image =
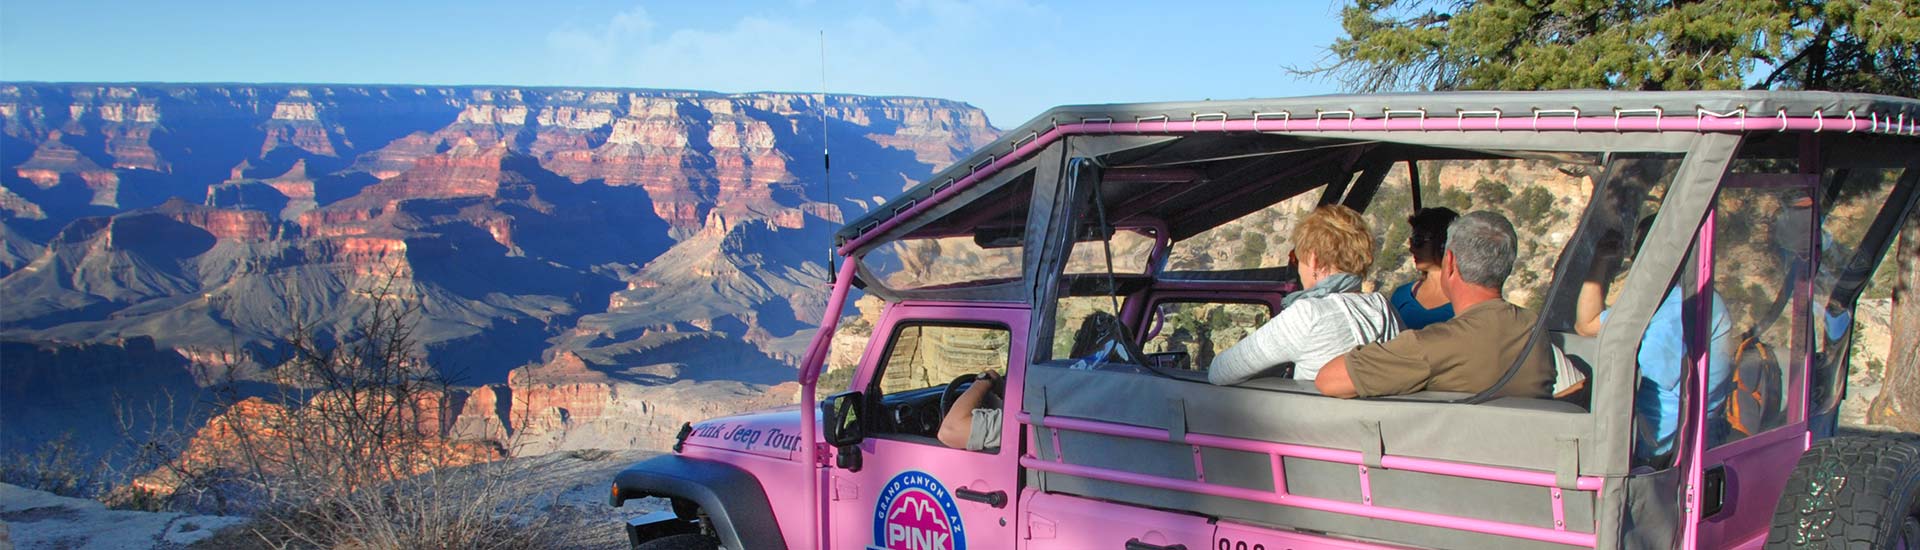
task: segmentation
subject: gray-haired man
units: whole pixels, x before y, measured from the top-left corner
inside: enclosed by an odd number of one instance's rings
[[[1463,215],[1449,226],[1442,265],[1443,289],[1457,314],[1450,320],[1403,333],[1391,340],[1364,345],[1326,364],[1315,380],[1317,388],[1326,395],[1345,398],[1399,395],[1421,391],[1482,392],[1499,381],[1524,351],[1537,315],[1503,299],[1502,288],[1513,268],[1517,253],[1517,237],[1511,223],[1499,214],[1482,211]],[[1495,395],[1550,398],[1555,372],[1549,345],[1537,345],[1515,375]]]

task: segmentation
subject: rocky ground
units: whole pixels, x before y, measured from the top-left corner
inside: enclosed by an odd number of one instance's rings
[[[221,549],[260,548],[245,518],[111,510],[92,500],[62,497],[0,483],[0,547],[24,550]],[[616,471],[656,453],[644,451],[618,451],[583,450],[559,452],[537,457],[514,459],[519,473],[512,482],[536,497],[537,504],[522,513],[524,522],[547,522],[555,536],[541,544],[554,549],[600,549],[617,547],[625,540],[621,527],[626,517],[653,512],[665,506],[658,498],[631,502],[618,510],[607,505],[607,487]]]
[[[245,518],[110,510],[94,500],[62,497],[9,484],[0,484],[0,543],[0,548],[16,548],[22,550],[113,550],[143,548],[166,549],[185,548],[210,537],[220,530],[244,523]]]
[[[1891,310],[1891,299],[1862,299],[1856,307],[1856,318],[1860,321],[1859,332],[1854,345],[1847,395],[1841,406],[1841,424],[1847,426],[1865,428],[1867,408],[1880,391],[1883,374],[1881,370],[1891,346],[1891,335],[1889,329]]]
[[[558,525],[556,531],[563,534],[545,546],[557,549],[603,549],[620,547],[626,540],[622,526],[627,518],[657,511],[667,507],[663,499],[632,500],[619,509],[607,504],[609,486],[615,474],[629,465],[657,454],[650,451],[621,451],[577,450],[520,459],[527,467],[519,479],[533,491],[550,496],[546,503],[529,512]]]

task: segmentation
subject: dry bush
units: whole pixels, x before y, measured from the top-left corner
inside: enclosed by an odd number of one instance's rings
[[[221,411],[184,442],[162,440],[148,445],[151,455],[174,457],[121,492],[127,501],[174,509],[214,507],[221,513],[244,513],[256,516],[239,537],[228,534],[211,543],[218,547],[412,549],[456,548],[532,548],[552,531],[534,511],[533,491],[510,463],[495,462],[506,454],[499,443],[452,442],[448,435],[456,411],[450,379],[424,360],[413,334],[421,311],[397,276],[357,294],[365,301],[358,314],[329,331],[314,323],[296,323],[297,329],[283,340],[290,358],[270,371],[266,396],[244,397],[231,390]]]
[[[216,391],[184,399],[163,388],[158,398],[145,401],[143,411],[121,406],[114,409],[121,447],[114,452],[125,461],[114,468],[112,488],[101,499],[111,507],[147,511],[173,511],[200,514],[227,515],[241,512],[229,498],[243,492],[234,470],[187,463],[178,459],[193,445],[198,429],[215,416],[211,413],[234,400],[227,397],[233,384],[227,384]],[[128,402],[116,395],[115,403]]]
[[[272,510],[249,527],[249,534],[264,546],[276,548],[481,549],[509,550],[541,547],[540,541],[553,538],[555,528],[539,511],[539,499],[523,480],[520,467],[503,461],[460,468],[438,469],[316,504]]]
[[[70,431],[53,440],[42,443],[30,452],[13,452],[0,459],[0,482],[69,497],[89,498],[99,494],[107,483],[109,474],[104,461],[89,461],[75,443],[73,435]]]

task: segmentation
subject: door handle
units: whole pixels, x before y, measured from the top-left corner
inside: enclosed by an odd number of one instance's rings
[[[962,499],[986,504],[994,508],[1001,508],[1005,506],[1007,502],[1007,494],[1003,491],[981,492],[961,487],[954,490],[955,495]]]
[[[1724,464],[1712,466],[1703,473],[1701,503],[1702,511],[1700,516],[1703,520],[1717,515],[1724,510],[1726,489],[1728,478],[1728,470]]]
[[[1136,538],[1132,538],[1127,541],[1124,547],[1127,550],[1186,550],[1186,546],[1182,544],[1160,545],[1147,543]]]

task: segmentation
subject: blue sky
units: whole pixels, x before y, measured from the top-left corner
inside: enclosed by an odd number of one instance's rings
[[[1336,92],[1335,83],[1294,77],[1286,68],[1312,66],[1339,32],[1336,0],[1151,3],[910,0],[875,2],[799,0],[641,2],[596,0],[547,3],[478,0],[442,3],[342,0],[324,2],[0,0],[0,80],[473,84],[682,88],[724,91],[817,91],[820,86],[820,31],[826,31],[828,87],[832,92],[940,97],[966,101],[985,109],[996,126],[1011,127],[1057,104],[1289,96]]]

